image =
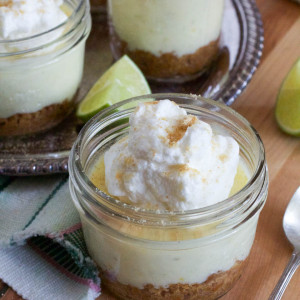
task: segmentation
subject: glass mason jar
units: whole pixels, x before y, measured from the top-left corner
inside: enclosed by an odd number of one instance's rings
[[[126,54],[136,63],[147,77],[159,81],[169,81],[182,82],[193,79],[201,74],[212,62],[216,57],[219,51],[219,43],[224,6],[224,0],[150,0],[146,1],[134,0],[108,0],[109,23],[110,31],[111,47],[114,58],[117,59]]]
[[[58,124],[72,111],[75,106],[76,95],[82,78],[85,49],[85,42],[90,32],[91,26],[91,19],[89,9],[89,2],[85,0],[65,0],[63,6],[68,16],[67,20],[46,32],[29,37],[13,40],[0,40],[0,136],[8,136],[28,134],[46,130]]]
[[[70,184],[71,196],[81,217],[85,240],[90,254],[98,266],[103,283],[116,295],[123,299],[215,299],[226,293],[240,277],[253,243],[259,216],[267,197],[268,185],[268,174],[263,145],[258,134],[244,118],[231,109],[222,104],[196,96],[179,94],[156,94],[129,99],[114,105],[98,114],[87,123],[80,133],[72,149],[69,160]],[[193,115],[210,124],[215,132],[221,132],[234,138],[240,146],[240,158],[249,173],[248,183],[236,194],[216,204],[203,208],[184,211],[160,211],[137,208],[113,198],[95,186],[91,181],[90,177],[94,167],[106,150],[119,139],[127,135],[129,129],[128,118],[139,102],[167,99],[174,101]]]

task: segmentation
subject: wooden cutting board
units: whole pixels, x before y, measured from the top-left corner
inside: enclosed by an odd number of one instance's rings
[[[258,300],[267,299],[285,267],[290,257],[292,250],[284,235],[282,227],[282,220],[284,212],[289,200],[300,183],[300,138],[291,137],[281,132],[277,127],[274,117],[274,108],[277,94],[282,81],[294,63],[300,55],[300,6],[288,0],[256,0],[262,16],[265,30],[265,47],[261,63],[250,84],[245,91],[235,102],[232,107],[249,120],[258,131],[261,136],[265,146],[270,176],[269,197],[260,217],[256,237],[249,259],[249,263],[242,277],[231,291],[221,299],[226,300],[253,299]],[[300,270],[294,276],[287,289],[283,299],[290,300],[300,300]],[[0,281],[0,300],[22,300],[15,292]],[[99,300],[115,300],[105,291]]]

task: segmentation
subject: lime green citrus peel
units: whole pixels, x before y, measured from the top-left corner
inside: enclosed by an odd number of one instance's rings
[[[275,111],[276,120],[280,128],[286,133],[291,135],[300,136],[300,57],[298,60],[289,72],[282,85],[278,95]]]
[[[76,114],[81,120],[86,121],[101,110],[120,101],[133,97],[151,93],[150,87],[141,71],[129,57],[125,55],[111,66],[99,79],[94,85],[83,100],[79,105]]]

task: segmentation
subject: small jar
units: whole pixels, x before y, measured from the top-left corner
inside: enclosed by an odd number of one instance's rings
[[[74,109],[77,91],[81,82],[84,64],[85,42],[90,32],[91,26],[91,19],[89,9],[89,2],[85,0],[65,0],[63,5],[68,13],[66,21],[47,31],[33,36],[14,40],[0,40],[0,136],[9,136],[29,134],[46,130],[58,124]]]
[[[153,79],[157,81],[167,81],[182,82],[193,79],[201,74],[217,57],[219,50],[219,44],[221,29],[224,6],[224,0],[150,0],[146,1],[134,0],[108,0],[109,24],[110,29],[111,47],[114,58],[117,59],[126,54],[139,66],[142,71],[149,79]]]
[[[103,284],[113,293],[122,299],[216,299],[229,291],[241,275],[254,240],[258,219],[267,197],[268,185],[268,174],[263,145],[258,134],[244,118],[228,107],[214,101],[195,96],[179,94],[158,94],[133,98],[114,105],[97,115],[87,123],[80,133],[70,155],[69,164],[71,196],[81,217],[84,235],[89,253],[99,268]],[[113,198],[97,188],[90,180],[91,171],[103,153],[118,140],[129,133],[128,118],[139,102],[167,99],[174,101],[193,115],[210,124],[215,132],[220,132],[235,139],[240,147],[240,157],[249,172],[249,182],[236,194],[216,204],[204,208],[177,212],[149,210],[132,206]]]

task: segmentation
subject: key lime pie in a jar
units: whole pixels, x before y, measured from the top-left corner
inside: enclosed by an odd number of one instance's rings
[[[108,0],[108,6],[111,42],[111,47],[115,60],[126,54],[137,64],[145,75],[149,78],[161,81],[186,81],[194,78],[202,73],[217,57],[219,50],[219,45],[224,5],[224,0],[149,0],[145,1],[135,0]]]
[[[91,22],[89,10],[89,4],[87,0],[5,0],[0,2],[0,136],[8,136],[28,134],[46,130],[56,125],[61,121],[71,112],[75,105],[75,99],[82,77],[85,49],[85,42],[91,27]]]
[[[158,94],[133,98],[112,106],[89,121],[80,133],[71,153],[69,162],[71,195],[81,218],[85,239],[90,255],[98,266],[102,282],[113,294],[122,299],[217,299],[231,289],[242,273],[252,246],[260,212],[266,200],[268,187],[268,175],[262,142],[252,126],[242,117],[229,108],[214,101],[188,95],[172,94]]]

